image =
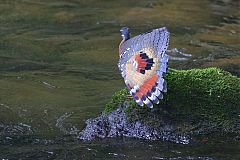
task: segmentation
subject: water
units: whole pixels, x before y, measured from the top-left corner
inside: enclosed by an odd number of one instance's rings
[[[125,87],[116,65],[118,60],[118,44],[121,40],[119,29],[123,26],[129,26],[133,36],[157,27],[167,26],[171,34],[170,41],[170,48],[177,48],[185,53],[194,55],[187,61],[173,61],[169,64],[171,68],[184,69],[217,66],[229,71],[235,75],[240,76],[240,36],[239,25],[240,19],[239,4],[238,0],[208,0],[198,1],[184,0],[134,1],[79,0],[0,0],[0,7],[0,137],[0,159],[112,159],[162,159],[166,158],[179,159],[239,159],[239,141],[224,135],[207,139],[203,137],[198,138],[187,145],[175,144],[167,142],[149,142],[140,140],[123,138],[89,142],[81,142],[74,137],[84,126],[84,122],[89,118],[96,117],[103,109],[105,104],[114,92]]]

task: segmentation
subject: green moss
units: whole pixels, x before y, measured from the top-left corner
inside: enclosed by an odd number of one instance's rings
[[[169,91],[165,97],[164,101],[160,104],[173,110],[176,115],[185,117],[190,116],[194,119],[202,118],[206,118],[210,120],[227,119],[232,119],[232,116],[236,117],[239,110],[240,104],[238,100],[240,97],[240,79],[234,76],[229,73],[217,68],[209,68],[205,69],[197,69],[182,71],[177,71],[169,72],[166,78],[168,83],[168,87]]]
[[[127,100],[128,91],[125,87],[125,89],[123,89],[115,93],[112,97],[111,101],[106,104],[104,111],[106,113],[108,113],[116,109],[117,109],[117,107]]]
[[[168,85],[168,92],[164,95],[164,99],[160,103],[159,105],[155,105],[154,107],[157,111],[154,113],[158,113],[158,116],[163,117],[169,117],[175,121],[184,121],[187,119],[193,122],[205,121],[212,122],[216,122],[222,125],[232,125],[237,124],[239,120],[240,106],[240,78],[234,76],[229,73],[217,68],[208,68],[206,69],[178,70],[171,70],[167,73],[166,78]],[[144,118],[148,121],[151,121],[149,117],[154,117],[149,115],[151,115],[150,110],[145,107],[136,107],[136,103],[132,100],[127,100],[129,104],[125,111],[134,119]],[[109,112],[115,109],[126,100],[127,94],[128,94],[127,89],[123,89],[115,94],[110,102],[106,105],[105,112]]]

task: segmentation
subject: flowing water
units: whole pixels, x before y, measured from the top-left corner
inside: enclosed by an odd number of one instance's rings
[[[194,55],[189,59],[184,61],[173,61],[169,64],[171,68],[184,69],[218,66],[238,76],[240,75],[240,5],[238,0],[131,0],[116,1],[112,0],[0,0],[0,160],[13,159],[162,159],[166,158],[175,159],[240,159],[240,148],[239,137],[233,139],[229,136],[221,135],[194,138],[190,144],[186,145],[160,141],[150,142],[142,140],[122,138],[100,140],[89,142],[83,142],[78,140],[75,135],[83,128],[87,119],[96,116],[101,113],[106,103],[114,92],[125,86],[117,68],[118,56],[118,45],[121,39],[119,29],[124,26],[129,26],[133,36],[146,31],[164,26],[168,28],[171,34],[170,39],[170,48],[177,48],[181,51]]]

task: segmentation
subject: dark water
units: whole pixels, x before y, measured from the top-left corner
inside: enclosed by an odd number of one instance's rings
[[[170,61],[170,67],[180,69],[198,68],[213,66],[218,66],[238,76],[240,75],[240,14],[239,9],[240,5],[238,0],[159,0],[144,1],[130,0],[115,1],[107,0],[0,0],[0,160],[7,159],[162,159],[166,158],[179,159],[240,159],[240,142],[225,135],[216,135],[209,138],[201,137],[192,140],[190,144],[186,145],[163,142],[149,142],[141,140],[121,138],[90,142],[84,142],[78,141],[76,135],[83,127],[86,119],[97,116],[102,110],[105,104],[114,92],[124,87],[123,83],[116,65],[118,60],[118,44],[120,40],[119,29],[123,26],[129,26],[134,35],[159,27],[166,26],[171,33],[170,42],[170,48],[177,48],[186,53],[191,53],[193,57],[185,61]]]

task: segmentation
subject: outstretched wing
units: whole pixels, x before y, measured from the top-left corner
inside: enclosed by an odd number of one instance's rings
[[[164,52],[167,50],[169,39],[169,33],[165,27],[163,28],[155,29],[150,32],[134,37],[124,42],[120,47],[120,54],[121,56],[119,62],[119,68],[131,95],[132,95],[137,103],[142,106],[145,104],[150,107],[152,107],[154,103],[158,104],[160,99],[164,98],[162,92],[167,92],[167,85],[165,79],[164,81],[164,76],[167,70],[168,55]]]

